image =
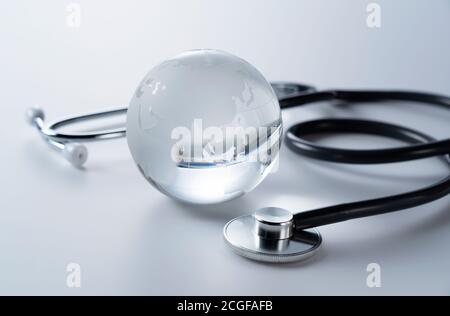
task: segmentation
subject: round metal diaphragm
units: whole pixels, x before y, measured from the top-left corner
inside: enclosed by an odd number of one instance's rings
[[[233,219],[225,225],[223,232],[226,243],[231,247],[234,252],[242,256],[253,260],[274,263],[283,263],[294,262],[304,260],[314,255],[319,248],[322,240],[320,233],[314,229],[310,229],[302,231],[297,231],[288,238],[281,239],[265,238],[259,231],[262,227],[257,215],[247,215]]]

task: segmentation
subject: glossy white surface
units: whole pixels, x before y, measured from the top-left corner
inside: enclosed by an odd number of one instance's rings
[[[450,294],[450,197],[404,212],[346,222],[321,228],[323,244],[318,255],[305,263],[279,266],[255,263],[235,255],[223,244],[222,226],[232,218],[266,206],[275,206],[298,211],[405,191],[429,184],[445,175],[449,170],[435,159],[399,164],[364,166],[351,166],[318,162],[303,158],[282,147],[278,172],[271,175],[253,191],[241,198],[216,206],[195,207],[176,202],[150,187],[137,171],[125,140],[89,145],[89,158],[83,171],[75,169],[58,154],[53,152],[24,121],[24,111],[34,104],[42,105],[50,119],[103,107],[127,105],[141,77],[158,62],[188,49],[207,47],[222,49],[244,58],[261,70],[269,80],[291,80],[314,84],[321,88],[381,88],[414,89],[450,94],[450,33],[450,5],[449,1],[378,1],[382,8],[382,28],[373,30],[366,26],[366,3],[362,1],[235,0],[211,1],[82,1],[82,24],[77,28],[67,28],[65,3],[58,1],[0,1],[1,126],[0,265],[0,294],[141,294],[207,295],[410,294]],[[298,121],[326,117],[356,117],[386,121],[412,127],[439,138],[449,137],[450,112],[416,104],[389,102],[383,104],[352,106],[321,104],[283,112],[284,129]],[[380,147],[398,143],[374,137],[331,137],[326,142],[353,147]],[[381,264],[382,288],[367,288],[367,265],[373,262]],[[81,288],[68,288],[66,266],[72,262],[80,264],[82,275]]]

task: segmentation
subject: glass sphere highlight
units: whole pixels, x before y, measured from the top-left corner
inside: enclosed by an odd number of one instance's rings
[[[281,112],[277,98],[271,86],[259,71],[247,62],[233,55],[218,50],[195,50],[183,53],[156,66],[144,78],[138,87],[130,103],[127,115],[127,138],[129,149],[138,168],[151,185],[170,197],[189,203],[202,204],[218,203],[236,198],[255,188],[277,165],[282,132]]]

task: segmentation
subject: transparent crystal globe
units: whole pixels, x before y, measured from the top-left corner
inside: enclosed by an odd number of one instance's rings
[[[133,158],[143,176],[156,188],[168,196],[185,202],[203,204],[223,202],[240,196],[252,190],[277,166],[282,130],[281,112],[277,98],[271,86],[257,69],[247,62],[233,55],[218,50],[195,50],[183,53],[158,65],[147,74],[138,87],[130,103],[127,116],[127,140]]]

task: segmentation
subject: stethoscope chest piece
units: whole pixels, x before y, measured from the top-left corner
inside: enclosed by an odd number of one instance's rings
[[[253,260],[274,263],[285,263],[299,261],[306,259],[314,255],[319,248],[322,240],[319,232],[315,229],[311,229],[300,231],[295,231],[293,217],[292,213],[284,209],[271,207],[258,210],[254,214],[239,217],[232,220],[225,225],[223,233],[226,242],[231,247],[233,251],[242,256]]]

